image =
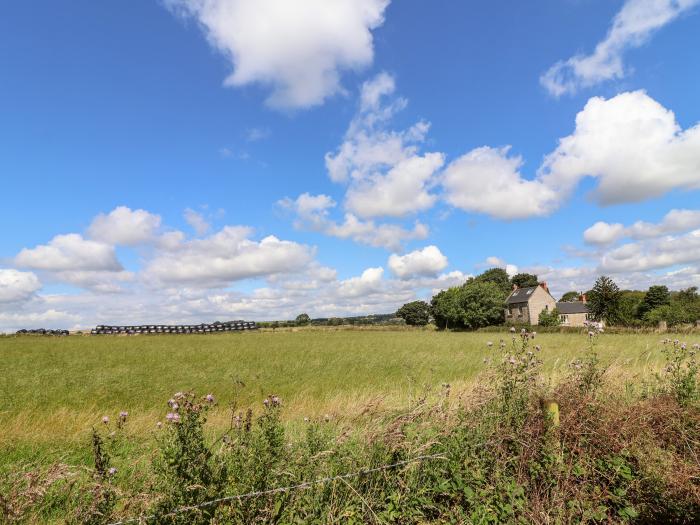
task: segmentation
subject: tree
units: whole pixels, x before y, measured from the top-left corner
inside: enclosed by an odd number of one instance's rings
[[[670,294],[668,288],[662,285],[655,285],[650,287],[638,308],[638,318],[644,318],[645,314],[650,311],[660,307],[665,306],[670,304]]]
[[[504,300],[511,291],[512,287],[510,280],[506,271],[501,268],[492,268],[472,279],[479,282],[491,282],[497,285],[503,296]]]
[[[511,284],[520,287],[518,288],[532,287],[537,286],[539,283],[537,275],[526,273],[518,273],[511,278]]]
[[[305,313],[301,313],[303,314],[300,314],[296,317],[295,322],[297,326],[304,326],[308,325],[311,321],[311,319],[309,315]]]
[[[424,301],[414,301],[404,304],[397,312],[397,316],[403,318],[407,325],[418,326],[423,326],[427,325],[430,319],[430,305]]]
[[[555,308],[550,311],[546,310],[542,310],[539,315],[538,324],[544,327],[553,327],[561,325],[561,320],[559,311]]]
[[[504,299],[502,291],[497,282],[493,281],[488,281],[470,280],[460,289],[458,304],[462,311],[462,324],[465,328],[474,329],[491,325],[500,324],[504,322]]]
[[[436,326],[441,329],[458,328],[462,328],[462,312],[459,303],[459,287],[453,287],[446,290],[442,290],[431,299],[431,313],[435,321]]]
[[[596,281],[594,286],[589,295],[588,307],[591,315],[597,321],[604,321],[608,324],[614,324],[619,321],[621,292],[615,282],[607,276],[601,276]]]
[[[621,292],[618,313],[618,322],[626,326],[632,326],[639,325],[640,321],[637,316],[639,306],[644,298],[646,292],[626,290]]]
[[[560,302],[574,302],[578,301],[580,295],[579,292],[573,291],[568,291],[561,297]]]

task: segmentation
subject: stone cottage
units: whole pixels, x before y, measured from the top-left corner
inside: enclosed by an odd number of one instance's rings
[[[515,287],[506,300],[505,318],[507,323],[514,324],[524,324],[537,325],[539,321],[539,316],[542,311],[552,311],[557,305],[556,301],[549,292],[546,282],[542,282],[537,286],[521,288]]]
[[[586,322],[591,320],[588,306],[585,294],[581,294],[578,301],[570,302],[558,302],[556,305],[558,311],[560,315],[561,326],[582,327],[586,325]]]

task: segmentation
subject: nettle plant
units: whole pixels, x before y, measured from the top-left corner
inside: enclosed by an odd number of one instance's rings
[[[663,369],[663,374],[659,376],[662,388],[672,394],[680,405],[685,406],[698,399],[700,393],[698,387],[697,379],[699,368],[696,357],[700,344],[695,343],[691,346],[678,340],[663,339],[662,344],[662,352],[665,358],[666,365]]]

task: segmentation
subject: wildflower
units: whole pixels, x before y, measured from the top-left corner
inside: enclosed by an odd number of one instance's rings
[[[159,430],[162,426],[162,422],[158,421],[156,424],[156,426]]]
[[[487,344],[488,347],[492,347],[493,345],[494,344],[490,341],[488,341]]]
[[[271,395],[271,401],[273,406],[279,406],[280,404],[280,399],[277,395],[273,395],[272,397]]]
[[[125,421],[128,416],[128,412],[126,411],[121,411],[119,415],[120,419],[124,421]]]
[[[170,422],[173,423],[177,423],[180,421],[180,417],[179,413],[171,412],[166,415],[166,419]]]
[[[108,470],[108,474],[109,476],[113,476],[117,473],[117,469],[114,467],[110,467]]]
[[[539,352],[541,350],[541,346],[540,345],[536,345],[535,348],[535,350]]]
[[[509,360],[510,364],[514,365],[516,364],[516,360],[515,357],[511,356]]]
[[[527,332],[525,328],[522,328],[520,332],[522,334],[526,334],[526,332]]]
[[[324,420],[327,422],[331,421],[330,420],[330,416],[329,414],[325,414],[324,416]]]
[[[686,343],[682,343],[681,345],[681,349],[684,350],[686,350]]]
[[[209,403],[213,403],[215,402],[215,398],[214,398],[213,394],[210,393],[205,396],[205,400]]]
[[[593,331],[589,331],[588,334],[589,337],[591,338],[595,335]]]
[[[516,331],[515,327],[511,327],[510,330],[511,333],[515,333]]]
[[[308,423],[310,421],[308,417],[304,417],[304,422]]]
[[[534,339],[537,334],[538,333],[533,331],[531,334],[531,338]]]
[[[271,401],[267,398],[266,397],[263,401],[264,406],[267,408],[269,406],[270,402]]]
[[[108,416],[103,416],[102,418],[102,422],[106,425],[108,425],[110,420]]]

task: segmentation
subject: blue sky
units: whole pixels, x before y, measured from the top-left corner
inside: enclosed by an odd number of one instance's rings
[[[608,273],[625,287],[644,288],[657,281],[676,288],[700,284],[700,135],[699,0],[612,0],[435,2],[374,0],[184,0],[100,2],[10,2],[0,20],[0,175],[5,196],[0,212],[0,331],[29,326],[86,326],[101,323],[292,317],[303,310],[318,316],[392,311],[410,298],[424,298],[492,265],[539,273],[556,293],[589,288],[597,274]]]

